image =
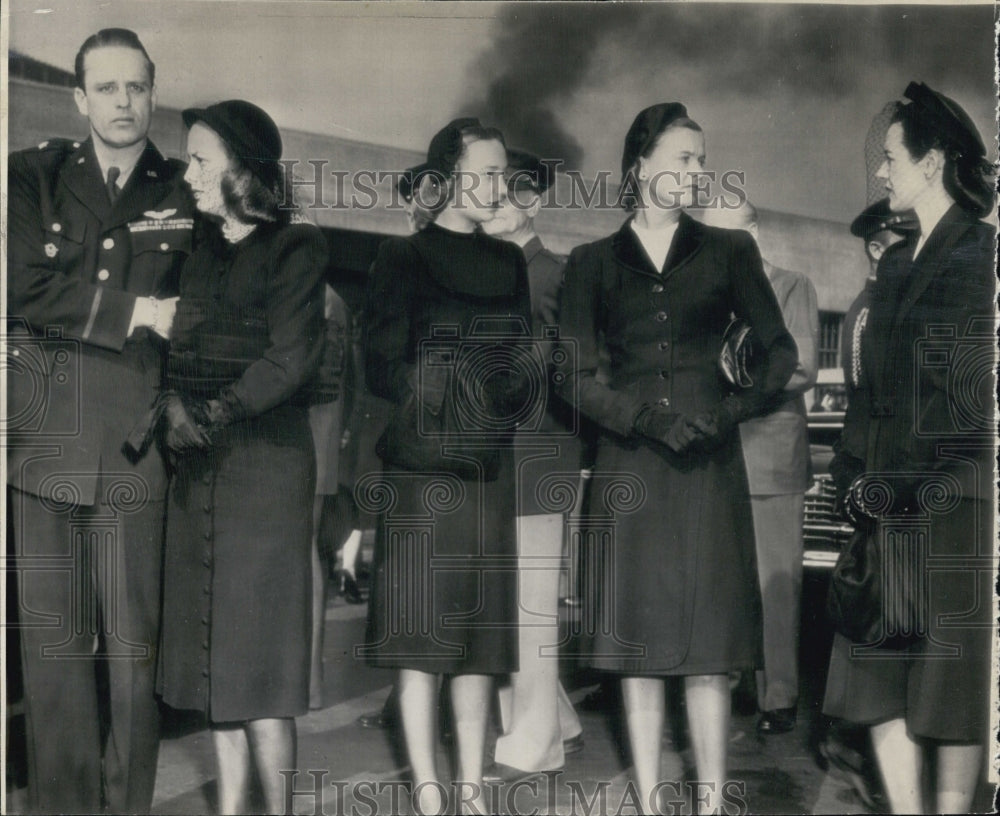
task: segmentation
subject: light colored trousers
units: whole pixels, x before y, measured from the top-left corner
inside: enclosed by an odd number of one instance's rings
[[[495,758],[497,762],[527,771],[555,770],[564,767],[563,741],[579,735],[583,729],[559,679],[557,644],[559,640],[558,590],[562,564],[563,517],[557,514],[518,517],[517,533],[519,560],[518,581],[519,671],[511,675],[510,684],[501,687],[498,692],[504,733],[496,743]]]
[[[762,711],[795,707],[798,695],[798,660],[800,605],[802,576],[804,494],[795,494],[751,497],[760,587],[763,604],[763,626],[764,670],[757,672],[758,705]]]

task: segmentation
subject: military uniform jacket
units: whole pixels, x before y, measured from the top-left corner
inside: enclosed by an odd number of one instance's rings
[[[804,492],[810,485],[809,463],[810,459],[804,392],[815,384],[818,366],[818,308],[816,291],[809,278],[800,273],[778,268],[764,260],[764,270],[777,298],[786,327],[794,339],[800,357],[796,369],[784,390],[785,400],[768,414],[741,423],[740,432],[751,495],[785,495]]]
[[[192,248],[193,208],[181,183],[183,164],[163,157],[149,142],[113,206],[90,139],[82,144],[57,139],[8,157],[8,483],[24,491],[84,504],[93,503],[100,473],[114,482],[113,474],[133,469],[119,451],[126,434],[152,402],[161,383],[164,343],[149,330],[128,331],[137,297],[177,295],[178,270]],[[162,497],[165,485],[162,463],[154,450],[136,468],[149,498]]]
[[[862,342],[860,382],[849,403],[844,429],[831,470],[842,487],[862,471],[896,474],[891,480],[896,501],[907,503],[922,485],[933,481],[952,497],[992,499],[994,494],[995,320],[995,228],[954,205],[945,213],[914,260],[916,234],[892,246],[881,259]]]

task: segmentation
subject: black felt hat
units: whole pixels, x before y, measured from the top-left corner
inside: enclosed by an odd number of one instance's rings
[[[550,188],[555,180],[554,171],[549,163],[543,162],[535,155],[529,152],[515,149],[508,149],[508,188],[515,190],[530,190],[540,195]]]
[[[903,95],[920,109],[921,113],[931,120],[942,139],[958,151],[960,157],[970,161],[981,160],[986,154],[986,149],[979,133],[971,119],[958,103],[922,83],[910,82]]]
[[[867,241],[879,232],[890,230],[898,234],[902,235],[919,230],[919,223],[914,213],[909,210],[897,213],[890,210],[888,196],[865,208],[851,223],[850,228],[851,233],[857,237]]]
[[[687,110],[683,104],[675,102],[657,104],[646,108],[637,115],[626,136],[621,163],[623,179],[642,155],[648,151],[655,141],[674,121],[687,117]]]
[[[228,100],[202,108],[190,108],[182,112],[183,121],[188,128],[197,122],[203,122],[220,136],[240,159],[256,174],[265,178],[272,176],[282,153],[282,140],[276,124],[267,113],[252,103],[242,100]]]
[[[464,117],[453,120],[434,135],[429,145],[424,169],[434,170],[445,176],[449,176],[454,171],[463,148],[462,131],[468,128],[483,127],[478,119],[471,117]]]

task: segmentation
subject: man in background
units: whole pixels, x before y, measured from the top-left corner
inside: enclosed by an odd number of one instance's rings
[[[763,611],[764,670],[757,672],[758,706],[761,712],[756,729],[763,737],[790,731],[795,727],[798,692],[798,653],[803,544],[804,494],[810,486],[810,461],[804,393],[815,384],[818,371],[819,322],[816,289],[804,274],[778,268],[764,259],[764,269],[774,291],[787,328],[798,346],[799,362],[785,389],[783,401],[767,414],[739,425],[749,483]],[[746,230],[758,241],[758,212],[747,200],[736,209],[714,208],[705,211],[705,222],[711,225]]]
[[[583,461],[583,450],[570,408],[549,392],[545,414],[538,427],[519,433],[515,441],[517,472],[519,587],[519,671],[512,674],[510,684],[499,689],[503,733],[496,742],[495,763],[484,771],[484,781],[508,781],[530,773],[563,768],[566,754],[583,749],[582,726],[559,680],[557,646],[559,641],[558,610],[564,523],[562,514],[545,507],[538,494],[541,479],[555,472],[579,477]],[[546,327],[556,327],[564,260],[544,248],[533,223],[541,207],[541,197],[554,181],[550,168],[533,155],[509,149],[509,190],[493,220],[483,223],[483,232],[520,245],[527,262],[532,316],[532,332],[547,363],[553,343],[542,339]]]

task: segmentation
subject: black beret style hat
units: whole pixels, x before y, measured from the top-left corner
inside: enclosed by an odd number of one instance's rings
[[[985,146],[975,125],[963,109],[953,100],[933,90],[923,83],[910,82],[903,95],[912,101],[934,124],[936,129],[944,140],[953,146],[965,160],[974,161],[983,159],[986,154]]]
[[[513,189],[524,189],[531,190],[540,195],[550,188],[554,182],[554,173],[550,165],[541,161],[537,156],[529,152],[515,149],[508,149],[508,167],[509,187]]]
[[[892,212],[889,207],[889,199],[886,197],[865,208],[851,223],[850,230],[853,235],[866,241],[878,233],[883,231],[890,230],[898,234],[902,235],[919,230],[919,223],[914,213],[908,210],[900,213]]]
[[[626,135],[622,158],[622,174],[623,180],[639,158],[646,153],[658,137],[676,120],[687,117],[687,111],[683,104],[675,102],[657,104],[646,108],[637,115]]]
[[[427,163],[422,163],[406,169],[400,173],[397,183],[397,189],[399,193],[406,201],[410,201],[413,196],[413,191],[415,183],[422,173],[429,169]]]
[[[282,153],[282,140],[277,126],[268,114],[252,103],[242,100],[228,100],[202,108],[190,108],[182,112],[183,121],[188,128],[197,122],[202,122],[216,132],[256,175],[267,177],[272,174]]]
[[[464,117],[453,120],[436,134],[432,139],[428,148],[424,169],[434,170],[445,176],[449,176],[453,172],[462,153],[462,130],[469,128],[482,127],[480,121],[473,117]]]

